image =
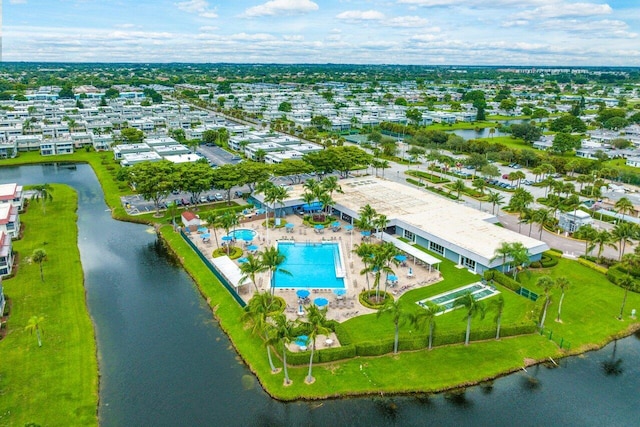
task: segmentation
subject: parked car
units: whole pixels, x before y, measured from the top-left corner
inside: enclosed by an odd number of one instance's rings
[[[235,191],[234,195],[236,196],[234,197],[242,198],[244,195],[244,193],[240,191]]]
[[[508,174],[503,174],[502,177],[504,179],[508,179]]]
[[[207,197],[205,196],[201,196],[199,200],[200,203],[207,203],[208,201]]]
[[[210,194],[211,195],[207,195],[206,198],[208,202],[212,202],[216,201],[216,200],[215,196]]]
[[[215,193],[215,196],[214,196],[217,201],[222,201],[224,199],[221,193]]]

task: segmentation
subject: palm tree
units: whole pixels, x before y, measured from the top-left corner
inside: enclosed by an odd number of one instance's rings
[[[619,260],[621,260],[623,255],[624,255],[627,243],[631,243],[631,239],[637,238],[638,233],[638,229],[637,225],[627,222],[623,222],[615,225],[611,233],[614,239],[618,241],[619,243],[618,249],[619,253]]]
[[[514,272],[513,274],[514,280],[517,280],[518,268],[525,265],[529,259],[528,249],[520,242],[515,242],[510,245],[510,255],[512,268]]]
[[[547,310],[552,300],[551,297],[551,291],[555,285],[554,281],[551,277],[547,276],[543,276],[537,279],[536,284],[541,287],[544,293],[545,298],[543,306],[543,310],[540,321],[539,325],[539,329],[543,331],[546,317]]]
[[[368,266],[365,270],[366,272],[370,272],[374,274],[374,283],[373,285],[376,290],[376,299],[379,300],[379,288],[382,273],[388,274],[394,274],[394,272],[389,265],[390,260],[395,256],[396,250],[392,243],[385,245],[376,245],[372,246],[372,257]],[[389,249],[389,245],[393,246],[393,253]],[[385,297],[386,299],[386,292]]]
[[[47,259],[47,254],[44,249],[38,248],[40,249],[35,249],[32,255],[32,261],[39,264],[40,271],[41,281],[44,282],[43,271],[43,265],[42,267],[43,262]]]
[[[594,237],[592,245],[593,246],[589,246],[591,251],[597,244],[598,248],[597,257],[601,258],[603,251],[605,246],[608,246],[614,249],[617,249],[613,236],[607,229],[603,229],[598,231],[597,235]]]
[[[631,275],[627,274],[617,282],[618,286],[622,287],[624,290],[624,295],[620,310],[618,317],[619,321],[623,319],[623,314],[628,294],[629,289],[635,289],[635,281]]]
[[[53,200],[52,191],[53,191],[53,187],[47,183],[45,184],[32,186],[35,192],[31,199],[35,201],[41,201],[42,205],[43,214],[46,214],[46,202]]]
[[[542,209],[535,210],[533,214],[533,218],[535,222],[539,224],[539,240],[541,240],[545,224],[546,225],[554,218],[550,209],[540,208]]]
[[[504,308],[504,299],[502,293],[490,302],[491,307],[495,309],[496,313],[494,320],[496,323],[496,340],[500,339],[501,320]]]
[[[364,269],[360,271],[360,275],[364,275],[367,283],[367,291],[371,290],[370,289],[370,285],[368,272],[372,270],[369,269],[369,264],[371,263],[373,256],[374,245],[367,243],[364,243],[357,245],[353,251],[356,255],[360,257],[364,265]]]
[[[504,196],[498,192],[496,191],[489,191],[488,193],[487,201],[492,204],[492,215],[495,215],[495,208],[497,204],[498,208],[504,203]]]
[[[389,300],[378,310],[377,315],[378,318],[383,314],[387,313],[390,314],[395,327],[394,338],[394,354],[397,354],[398,348],[399,332],[399,328],[401,323],[408,319],[408,313],[404,309],[402,303],[398,300]]]
[[[340,185],[336,176],[331,175],[326,177],[321,181],[321,185],[326,192],[332,197],[334,192],[340,193],[344,193]]]
[[[269,342],[270,332],[272,325],[268,322],[268,318],[272,310],[272,299],[268,292],[264,292],[262,293],[256,293],[249,301],[242,316],[242,320],[250,324],[252,333],[262,337],[265,341],[270,368],[272,373],[278,372],[273,363]]]
[[[566,277],[562,276],[556,279],[556,285],[561,291],[561,295],[558,307],[558,313],[556,321],[561,323],[561,313],[563,301],[565,294],[566,290],[569,288],[570,284],[569,280]]]
[[[498,258],[502,258],[502,273],[506,272],[505,271],[505,266],[507,265],[506,260],[511,254],[512,249],[511,247],[511,243],[505,242],[501,242],[500,246],[494,251],[494,257],[489,261],[492,262]]]
[[[327,320],[326,317],[327,308],[320,309],[314,305],[310,305],[307,311],[307,320],[304,325],[305,326],[309,342],[311,342],[311,351],[309,363],[309,368],[307,376],[304,381],[308,384],[312,384],[315,380],[312,374],[312,370],[313,358],[315,350],[317,336],[320,335],[327,334],[330,330],[325,325]]]
[[[239,224],[239,219],[237,214],[231,211],[227,211],[219,218],[219,222],[221,227],[225,230],[226,235],[229,235],[230,230]],[[229,250],[232,245],[233,240],[227,241],[227,255],[229,255]]]
[[[273,295],[275,291],[275,273],[278,272],[291,276],[291,272],[279,267],[286,261],[286,256],[281,253],[275,247],[271,246],[266,249],[261,255],[261,260],[264,267],[269,271],[269,275],[271,290],[271,294]]]
[[[374,228],[375,226],[376,231],[379,235],[379,239],[382,240],[382,234],[383,232],[386,228],[388,223],[388,219],[386,215],[378,215],[373,219],[372,224]]]
[[[460,197],[461,192],[465,190],[466,188],[465,184],[464,183],[461,179],[457,179],[452,185],[452,190],[456,191],[458,200]]]
[[[436,326],[435,321],[436,316],[443,310],[443,307],[430,301],[426,301],[422,308],[418,313],[411,316],[411,323],[421,330],[426,326],[428,326],[428,349],[432,350],[433,334]]]
[[[221,225],[220,220],[219,214],[215,211],[210,211],[205,215],[203,219],[208,224],[209,228],[213,231],[216,244],[216,247],[219,248],[219,243],[217,237],[217,230],[216,232],[217,227]],[[175,204],[171,205],[175,207]]]
[[[471,322],[472,318],[479,314],[482,320],[485,315],[485,306],[483,302],[476,300],[471,292],[466,292],[456,299],[453,306],[456,307],[464,306],[466,310],[466,314],[465,318],[467,321],[467,325],[465,339],[465,345],[469,344],[470,333],[471,327]]]
[[[252,254],[248,254],[246,258],[246,262],[240,264],[239,268],[242,274],[240,278],[238,283],[243,284],[245,280],[250,279],[253,284],[255,288],[256,293],[260,292],[256,283],[256,274],[264,272],[269,269],[261,261],[260,257],[256,257]]]
[[[289,319],[282,313],[281,313],[273,317],[274,325],[274,333],[271,339],[272,344],[280,343],[282,345],[284,380],[284,385],[287,386],[292,383],[288,375],[288,369],[286,357],[287,351],[287,345],[291,342],[294,337],[294,332],[295,322]]]
[[[25,325],[25,330],[30,332],[31,333],[35,332],[37,337],[38,345],[40,348],[42,345],[40,330],[40,324],[44,321],[44,317],[40,316],[31,316],[26,326]]]
[[[590,225],[583,225],[574,233],[574,237],[585,240],[585,257],[588,256],[591,251],[594,247],[594,242],[598,235],[598,231]]]
[[[629,213],[633,212],[634,208],[634,206],[632,202],[627,198],[623,197],[617,201],[614,206],[614,208],[619,212],[617,213],[622,213],[622,221],[625,221],[625,213]]]

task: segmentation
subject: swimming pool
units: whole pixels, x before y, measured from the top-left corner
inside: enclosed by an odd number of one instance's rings
[[[228,235],[235,238],[237,240],[247,240],[245,241],[251,240],[256,237],[257,232],[253,230],[249,229],[238,229],[231,231]]]
[[[291,276],[277,271],[274,278],[274,287],[279,288],[309,288],[336,289],[345,288],[344,273],[340,248],[337,243],[299,242],[278,242],[278,251],[286,257],[285,261],[280,268],[290,272]]]
[[[417,304],[423,307],[425,307],[427,301],[434,303],[442,307],[442,311],[437,314],[438,315],[451,311],[454,309],[455,300],[462,295],[469,292],[473,295],[476,300],[486,299],[499,293],[495,288],[485,285],[479,282],[472,284],[439,294],[429,298],[418,301]]]

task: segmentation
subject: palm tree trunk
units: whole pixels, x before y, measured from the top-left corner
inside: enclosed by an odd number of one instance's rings
[[[37,339],[39,347],[43,346],[42,345],[41,337],[39,328],[36,325],[36,331]],[[626,295],[625,293],[625,297],[626,299]]]
[[[539,326],[540,329],[542,330],[544,327],[544,325],[546,317],[547,309],[551,302],[551,300],[549,297],[545,302],[543,312]]]
[[[500,337],[501,321],[501,316],[502,315],[498,316],[497,322],[496,339],[497,341]]]
[[[43,272],[42,263],[41,261],[39,264],[40,271],[41,281],[44,282]]]
[[[559,302],[558,311],[557,319],[555,320],[560,321],[561,319],[561,312],[563,300],[565,295],[563,291]]]
[[[433,334],[434,324],[435,323],[431,322],[429,330],[428,345],[428,349],[431,350],[432,348]]]
[[[312,379],[313,381],[312,373],[312,369],[313,359],[315,348],[315,339],[314,337],[314,342],[312,343],[310,359],[309,364],[308,374],[306,380],[307,383],[311,383]]]
[[[273,363],[272,357],[270,349],[270,347],[267,343],[267,349],[268,359],[271,371],[275,373],[276,369]],[[269,339],[268,338],[268,337],[265,332],[265,340]]]
[[[290,382],[290,380],[288,375],[288,371],[286,357],[286,346],[283,342],[283,363],[284,377],[285,385],[288,385]]]
[[[395,324],[394,349],[394,354],[397,354],[398,349],[399,331],[399,324],[397,321]]]
[[[628,288],[625,288],[625,291],[621,307],[619,316],[618,317],[619,320],[622,320],[623,316],[623,312],[626,302],[628,292]]]
[[[467,326],[465,340],[465,345],[468,345],[469,343],[470,334],[471,322],[471,315],[468,315],[467,320]]]

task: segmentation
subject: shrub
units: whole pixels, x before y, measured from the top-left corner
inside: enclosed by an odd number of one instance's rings
[[[368,308],[375,309],[379,309],[389,300],[393,301],[393,296],[388,292],[372,290],[368,291],[365,290],[359,294],[359,300],[362,305]],[[370,297],[375,297],[377,291],[380,297],[383,298],[380,303],[374,303],[370,301]]]
[[[424,183],[420,183],[420,182],[414,179],[410,178],[406,178],[406,181],[411,184],[421,187],[424,187],[425,185]]]
[[[353,343],[350,335],[345,327],[341,324],[337,322],[336,321],[337,324],[334,329],[334,331],[338,340],[342,346],[347,346]]]
[[[599,265],[594,262],[595,258],[593,257],[589,257],[594,259],[592,260],[582,258],[578,258],[577,261],[581,264],[594,270],[598,272],[606,275],[608,271],[608,268]]]
[[[517,293],[521,287],[519,283],[500,272],[496,270],[486,270],[485,273],[485,279],[489,280],[493,280],[499,284]]]
[[[355,345],[343,345],[337,347],[327,348],[317,351],[319,358],[319,362],[330,362],[338,360],[352,358],[356,356],[356,349]],[[308,356],[307,359],[308,362]]]
[[[416,350],[420,350],[426,348],[428,345],[428,334],[417,334],[409,338],[400,338],[399,340],[398,347],[399,351]]]
[[[228,255],[230,259],[236,259],[242,256],[243,252],[243,249],[239,247],[234,246],[229,249],[229,255]],[[226,248],[218,248],[213,251],[212,255],[213,259],[221,256],[227,255],[227,253]]]
[[[392,338],[390,339],[373,341],[371,342],[362,342],[355,344],[356,350],[356,354],[359,356],[377,356],[389,353],[393,351],[394,339]]]
[[[542,256],[540,261],[541,267],[548,268],[555,267],[558,263],[558,258],[555,256],[551,256],[550,257],[549,252],[545,252]]]
[[[310,354],[310,350],[305,351],[293,352],[287,350],[287,363],[291,365],[304,365],[309,363]],[[313,362],[317,363],[320,361],[319,350],[314,353]]]

